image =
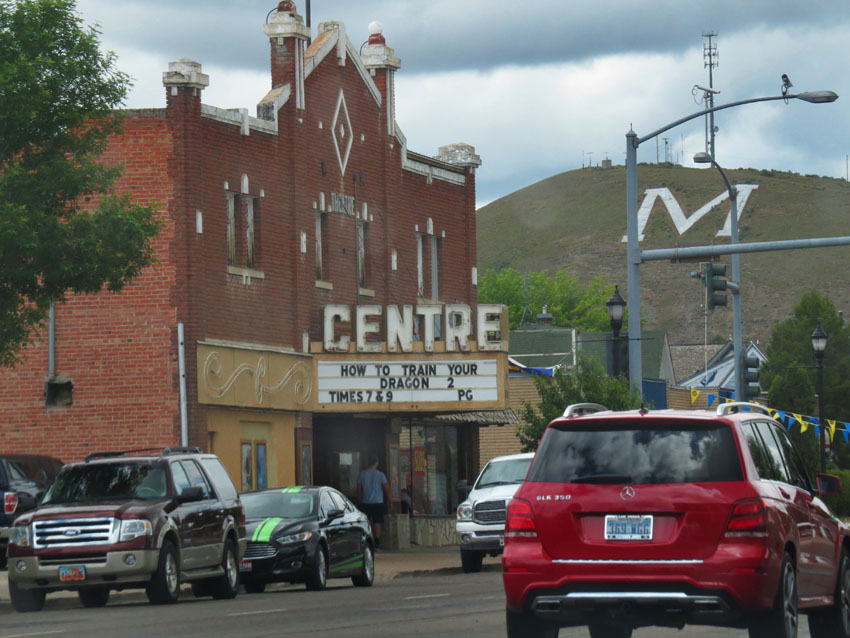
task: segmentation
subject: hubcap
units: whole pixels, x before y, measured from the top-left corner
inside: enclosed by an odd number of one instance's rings
[[[842,561],[840,576],[840,589],[839,593],[841,605],[841,615],[844,633],[846,636],[850,631],[850,558],[845,555]]]
[[[367,546],[364,551],[364,573],[368,581],[373,581],[374,566],[372,550]]]
[[[227,553],[226,565],[227,577],[230,586],[233,590],[236,586],[238,575],[238,569],[236,563],[236,559],[233,551],[229,550]]]
[[[320,549],[317,556],[317,567],[319,571],[319,579],[321,584],[324,585],[326,581],[326,570],[324,552]]]
[[[178,573],[176,561],[174,556],[171,552],[166,556],[165,575],[166,582],[169,592],[175,592],[178,588]]]
[[[796,585],[794,570],[793,565],[787,564],[783,578],[784,601],[783,602],[786,636],[789,638],[796,638],[797,634],[798,616],[797,606]]]

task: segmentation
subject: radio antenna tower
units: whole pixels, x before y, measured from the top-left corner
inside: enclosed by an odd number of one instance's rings
[[[719,34],[709,31],[702,34],[705,39],[703,48],[704,60],[704,67],[709,68],[709,91],[704,92],[707,98],[706,103],[708,108],[714,108],[714,96],[718,91],[714,91],[713,80],[713,69],[719,65],[717,44],[713,40]],[[716,128],[714,122],[714,113],[712,112],[707,119],[708,130],[706,137],[707,150],[712,158],[715,159],[715,138]]]

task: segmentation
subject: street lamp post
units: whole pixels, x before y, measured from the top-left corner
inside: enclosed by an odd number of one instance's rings
[[[628,322],[629,342],[629,361],[630,383],[642,395],[641,315],[640,310],[640,274],[639,267],[643,260],[639,246],[638,223],[637,150],[642,143],[652,139],[667,131],[691,120],[722,110],[743,105],[768,101],[799,99],[811,103],[823,103],[834,102],[839,96],[833,91],[815,91],[801,93],[748,99],[708,108],[675,121],[643,137],[639,137],[632,129],[626,133],[626,188],[627,238],[627,295],[628,305],[631,309]]]
[[[813,332],[811,336],[812,345],[817,363],[817,383],[819,428],[820,460],[821,472],[826,473],[826,460],[824,398],[823,363],[824,355],[828,340],[828,336],[818,323],[817,327]]]
[[[626,303],[618,291],[618,286],[615,284],[615,290],[609,298],[606,303],[608,310],[610,322],[613,334],[612,346],[613,350],[613,370],[615,378],[621,374],[619,343],[620,334]]]
[[[740,257],[738,253],[733,253],[731,257],[732,265],[732,280],[727,283],[727,288],[732,291],[733,301],[733,350],[734,372],[734,400],[739,401],[744,401],[743,358],[742,316],[742,301],[740,293]],[[719,171],[729,194],[730,204],[731,244],[737,244],[739,240],[738,225],[737,187],[731,184],[723,170],[710,154],[701,151],[694,156],[694,163],[709,163]]]

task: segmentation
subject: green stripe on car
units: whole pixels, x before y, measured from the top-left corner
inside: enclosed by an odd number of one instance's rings
[[[275,527],[284,519],[277,517],[265,519],[256,529],[251,540],[254,542],[268,542]]]

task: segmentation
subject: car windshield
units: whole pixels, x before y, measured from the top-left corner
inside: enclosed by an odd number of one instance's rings
[[[621,424],[601,424],[590,429],[583,429],[550,427],[545,433],[528,477],[528,481],[556,483],[657,484],[697,482],[723,482],[743,480],[740,458],[731,428],[721,424],[648,424],[637,429],[630,422]]]
[[[167,494],[166,471],[162,465],[148,463],[128,462],[126,463],[98,463],[69,466],[60,471],[44,498],[43,504],[135,499],[152,500],[165,498]]]
[[[315,516],[316,510],[316,500],[314,495],[310,493],[274,490],[268,491],[242,494],[241,498],[247,520],[254,520],[276,517],[283,518],[303,518]]]
[[[498,485],[522,483],[526,476],[532,457],[521,458],[492,461],[487,465],[475,485],[475,490]]]

